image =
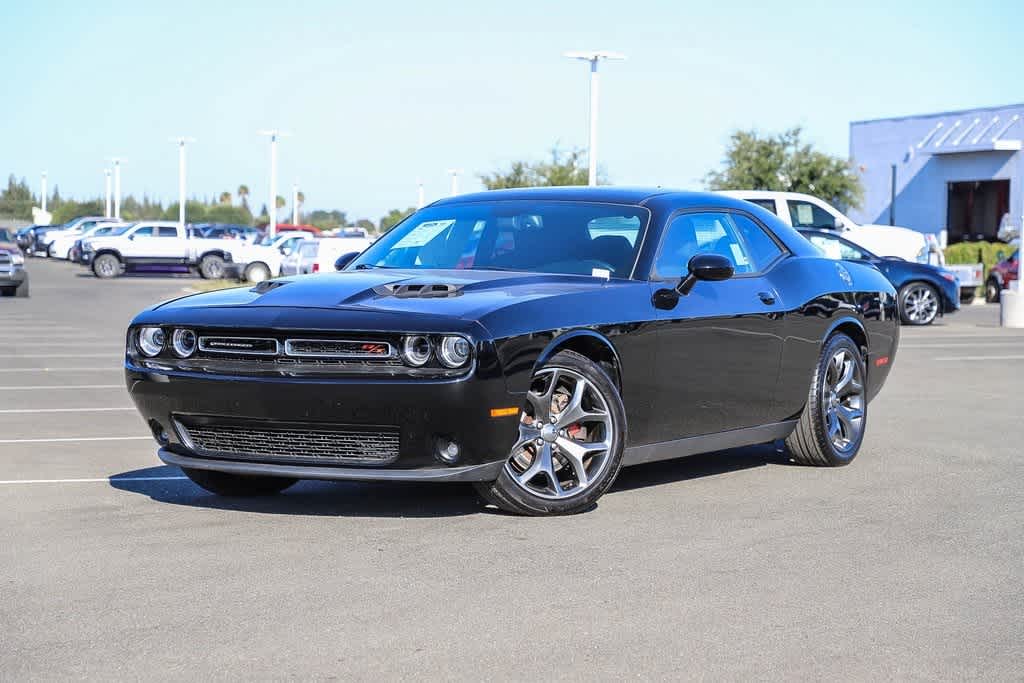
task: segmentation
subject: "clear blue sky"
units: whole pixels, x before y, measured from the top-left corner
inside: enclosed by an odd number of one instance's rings
[[[490,3],[325,1],[319,2],[56,2],[3,0],[0,4],[0,94],[0,173],[27,177],[35,188],[44,168],[63,194],[82,198],[102,194],[104,158],[124,156],[124,192],[176,199],[178,157],[168,137],[183,134],[199,139],[190,149],[189,193],[209,197],[248,183],[258,209],[268,191],[268,149],[256,130],[275,126],[295,133],[280,145],[279,178],[284,191],[297,179],[307,196],[307,208],[345,208],[351,218],[378,218],[386,209],[414,204],[417,177],[424,179],[428,200],[447,193],[447,168],[465,168],[464,190],[480,188],[476,175],[520,158],[540,158],[553,144],[585,146],[587,136],[587,65],[559,57],[567,49],[606,49],[624,52],[630,59],[603,67],[600,163],[611,182],[698,188],[705,173],[719,164],[730,130],[754,127],[770,133],[800,123],[812,141],[833,153],[847,155],[849,121],[1024,101],[1024,1],[784,3],[567,1]]]

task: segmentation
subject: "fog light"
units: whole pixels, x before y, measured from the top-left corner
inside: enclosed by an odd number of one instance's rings
[[[169,436],[161,424],[156,419],[150,419],[149,423],[153,436],[160,446],[166,446],[169,442]]]
[[[458,461],[461,453],[461,449],[457,443],[447,438],[439,438],[437,442],[437,455],[438,459],[447,464],[453,464]]]

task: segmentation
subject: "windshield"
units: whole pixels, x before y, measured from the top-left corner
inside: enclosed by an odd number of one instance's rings
[[[134,227],[134,224],[130,224],[122,227],[112,228],[110,232],[104,236],[117,236],[123,234],[133,227]]]
[[[0,242],[12,242],[13,240],[12,236],[6,229],[0,228]]]
[[[349,268],[468,269],[488,269],[546,273],[574,274],[626,278],[630,276],[649,217],[648,209],[639,206],[557,201],[495,201],[446,205],[428,208],[415,213],[369,247]]]

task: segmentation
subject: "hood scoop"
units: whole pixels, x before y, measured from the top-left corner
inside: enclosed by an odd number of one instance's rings
[[[251,291],[258,294],[263,294],[272,290],[273,290],[290,283],[288,281],[272,280],[266,280],[259,283],[250,290]]]
[[[462,285],[442,284],[410,284],[396,283],[374,287],[373,291],[380,296],[387,296],[403,299],[449,298],[460,296],[462,292]]]

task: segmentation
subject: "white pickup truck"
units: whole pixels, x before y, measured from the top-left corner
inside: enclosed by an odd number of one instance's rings
[[[937,240],[932,236],[904,227],[878,225],[859,225],[826,202],[814,196],[799,193],[776,191],[743,190],[739,191],[722,191],[723,194],[753,203],[774,213],[784,222],[798,229],[821,229],[838,231],[845,238],[880,256],[895,256],[908,261],[943,265],[945,260]]]
[[[139,266],[187,266],[208,280],[224,277],[225,265],[233,262],[232,250],[239,247],[238,240],[207,239],[195,236],[175,222],[144,221],[132,224],[123,229],[107,235],[83,240],[81,262],[90,267],[95,276],[102,279],[113,278]]]

